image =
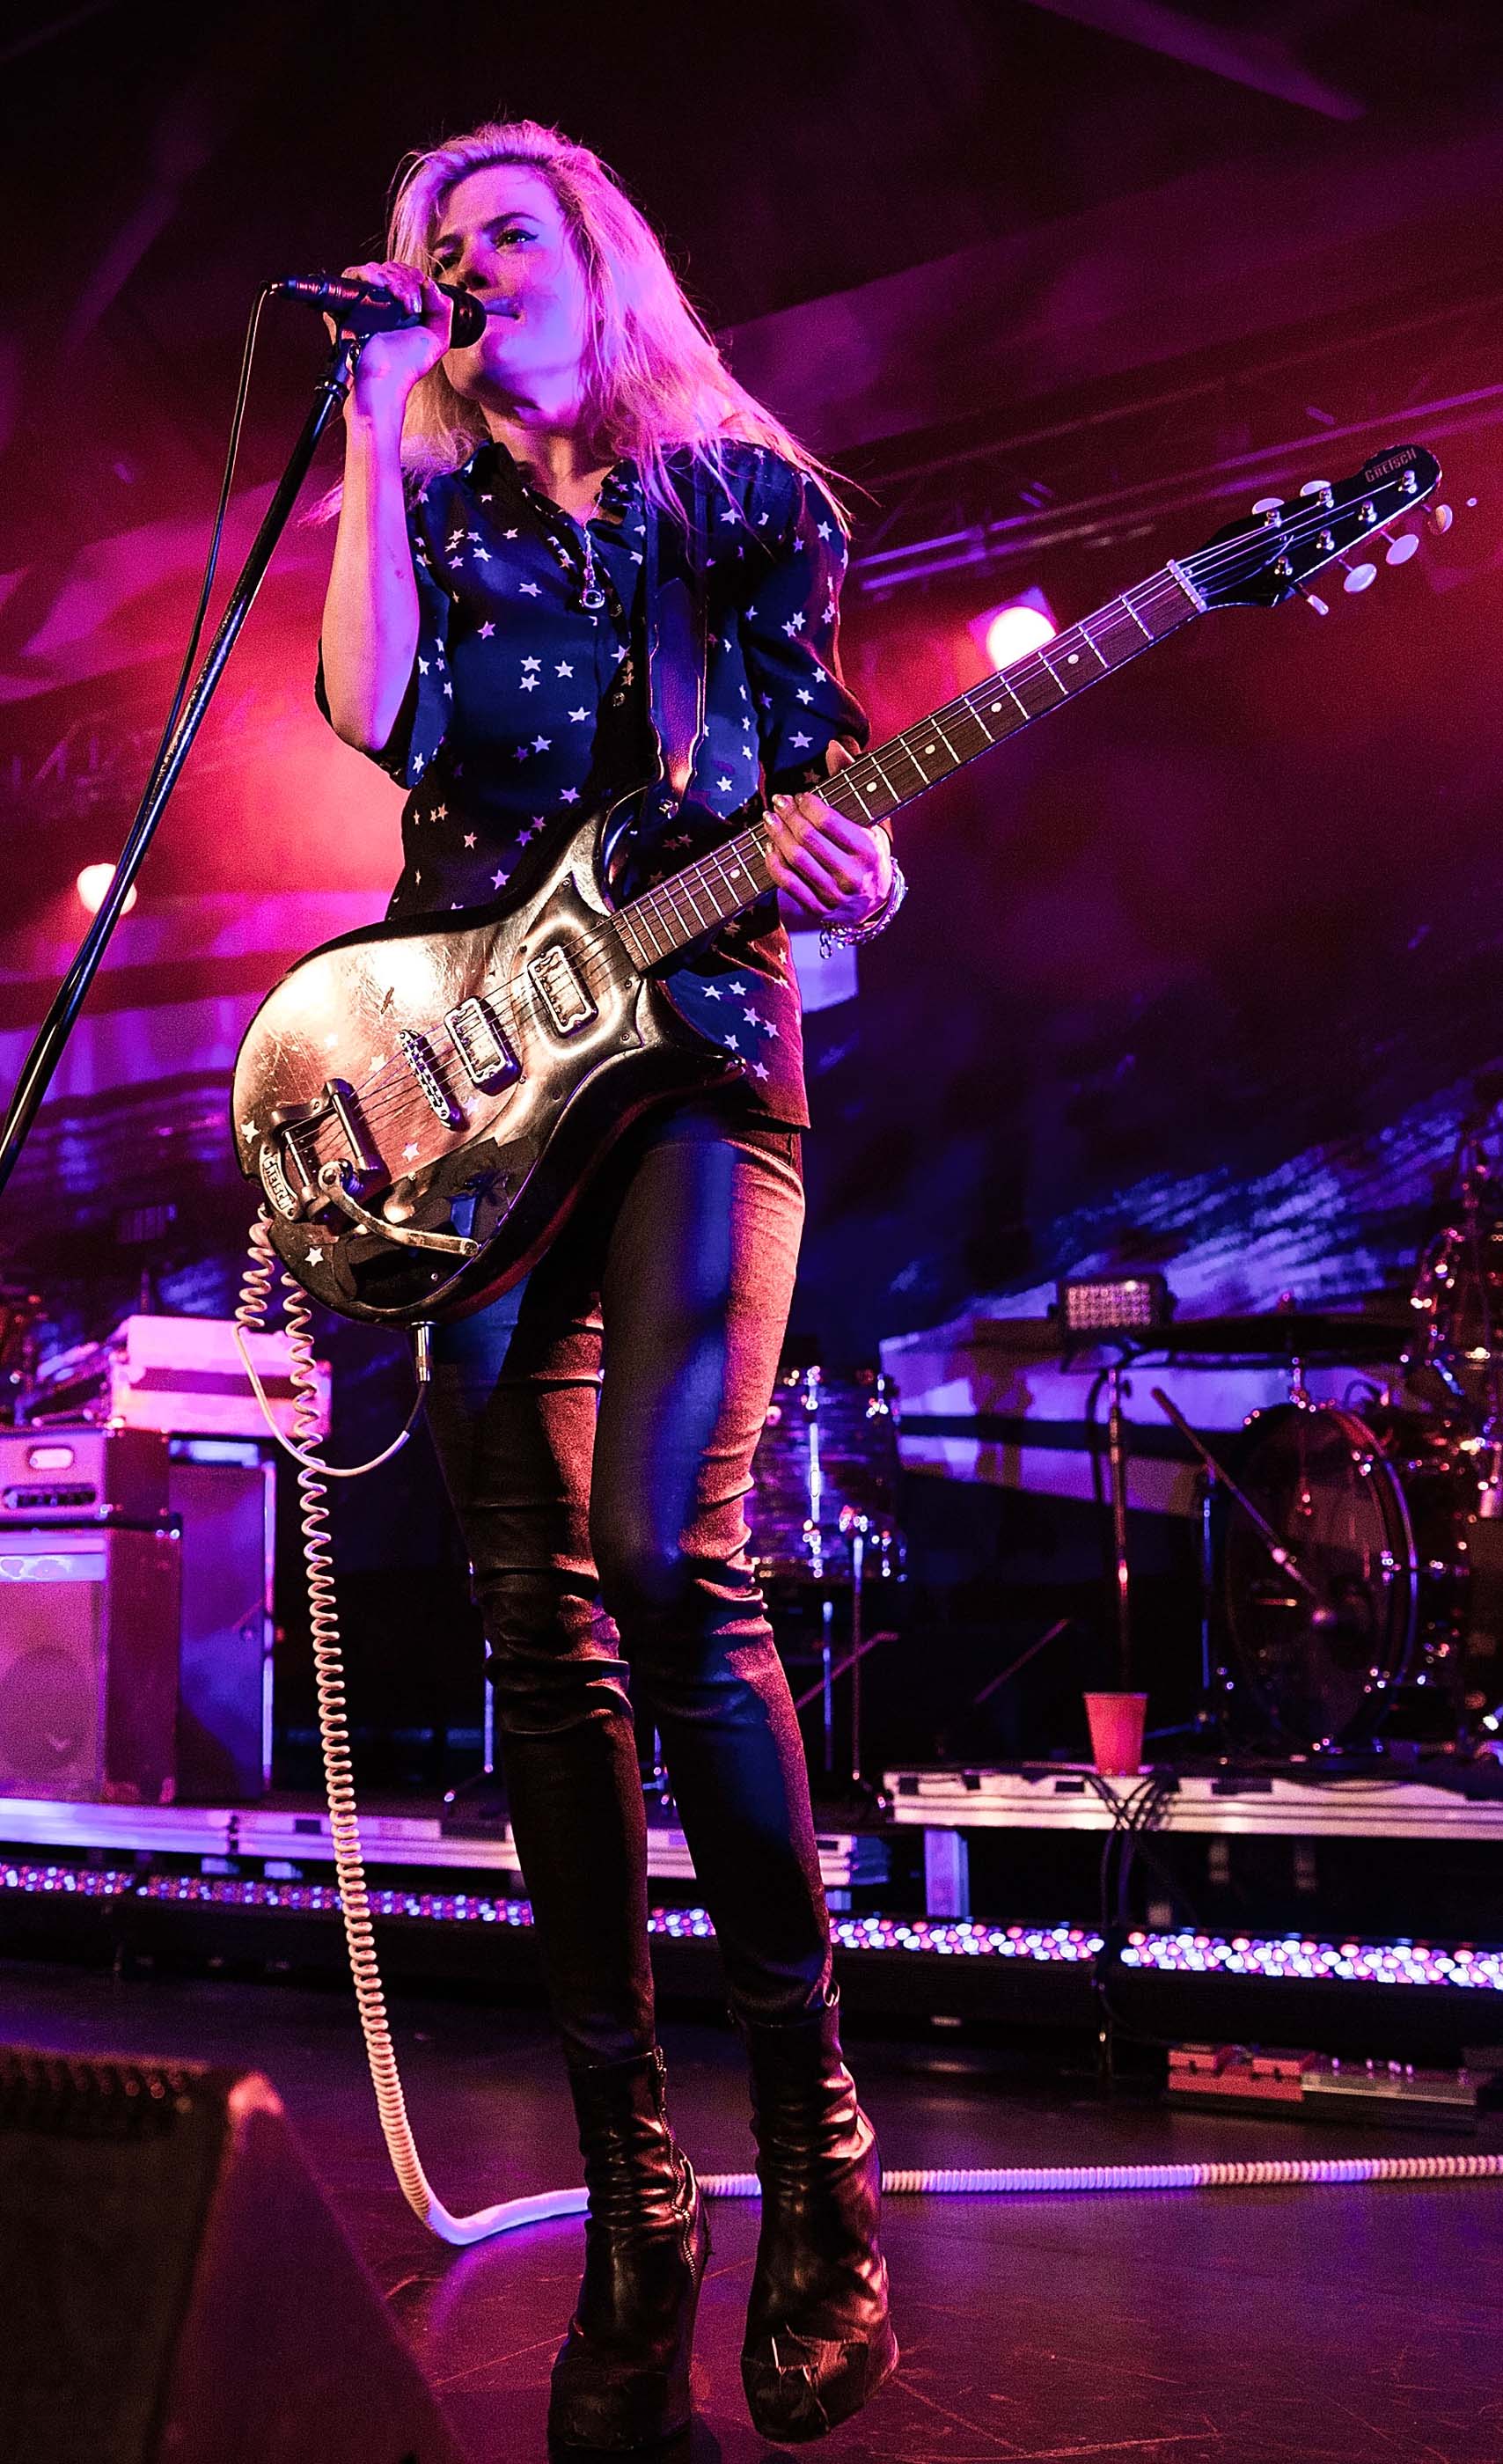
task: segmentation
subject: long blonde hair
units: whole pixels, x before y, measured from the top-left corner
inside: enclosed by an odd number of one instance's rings
[[[525,121],[489,123],[409,156],[399,169],[391,196],[387,245],[387,258],[433,274],[432,244],[445,200],[460,179],[494,163],[526,165],[548,183],[560,206],[583,272],[591,314],[585,362],[587,406],[602,452],[636,461],[649,500],[681,521],[683,511],[668,472],[668,456],[688,449],[723,486],[723,447],[734,441],[768,448],[831,494],[831,474],[733,377],[706,325],[683,293],[655,232],[596,153],[542,124]],[[404,467],[420,476],[446,472],[463,463],[490,435],[478,407],[453,389],[441,361],[412,387],[407,407],[401,448]]]

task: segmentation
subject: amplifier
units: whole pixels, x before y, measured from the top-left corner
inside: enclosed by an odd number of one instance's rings
[[[175,1529],[41,1528],[0,1530],[0,1795],[148,1804],[169,1802],[175,1794],[181,1544]]]
[[[164,1519],[169,1508],[167,1439],[157,1431],[85,1424],[43,1432],[33,1429],[0,1430],[0,1526],[115,1524],[150,1526]]]
[[[171,1433],[261,1440],[270,1434],[242,1361],[233,1320],[139,1313],[124,1320],[106,1340],[77,1347],[47,1361],[25,1395],[24,1417],[33,1426],[64,1419],[120,1423]],[[249,1351],[280,1431],[290,1437],[295,1403],[289,1340],[283,1332],[249,1335]],[[328,1427],[329,1377],[325,1363],[316,1364],[320,1438]]]
[[[275,1464],[249,1441],[182,1439],[171,1441],[169,1507],[182,1525],[182,1605],[179,1656],[178,1796],[190,1802],[223,1805],[258,1799],[270,1784]]]

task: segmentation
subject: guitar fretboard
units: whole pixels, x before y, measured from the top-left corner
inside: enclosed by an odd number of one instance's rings
[[[838,813],[858,822],[880,821],[957,769],[1112,671],[1203,610],[1203,601],[1172,563],[944,707],[846,767],[818,791]],[[624,907],[615,921],[635,964],[645,968],[666,958],[744,910],[772,886],[766,864],[764,825],[759,823]]]

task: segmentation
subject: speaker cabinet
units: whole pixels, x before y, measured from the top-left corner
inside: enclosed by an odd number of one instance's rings
[[[168,1474],[168,1505],[182,1525],[182,1608],[180,1642],[177,1780],[180,1799],[217,1805],[254,1801],[269,1785],[275,1470],[268,1461],[225,1461],[223,1441],[175,1441]]]
[[[77,1800],[166,1803],[174,1795],[181,1543],[173,1531],[98,1528],[8,1529],[0,1532],[0,1794]]]
[[[4,2453],[31,2464],[464,2464],[418,2367],[310,2174],[271,2083],[257,2073],[0,2050],[0,2417]]]

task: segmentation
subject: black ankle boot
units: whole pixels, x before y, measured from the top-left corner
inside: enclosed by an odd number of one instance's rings
[[[666,2114],[663,2057],[657,2049],[629,2061],[576,2070],[570,2077],[589,2201],[585,2269],[577,2308],[552,2373],[548,2433],[554,2445],[609,2451],[649,2448],[679,2433],[690,2420],[690,2348],[699,2288],[709,2252],[708,2233],[693,2170],[673,2138]]]
[[[754,2130],[762,2192],[762,2221],[742,2359],[742,2377],[753,2424],[763,2438],[787,2444],[817,2438],[858,2410],[895,2369],[899,2354],[889,2318],[887,2274],[877,2244],[881,2173],[877,2145],[841,2055],[834,1999],[826,2008],[791,2024],[744,2023],[751,2066]]]

